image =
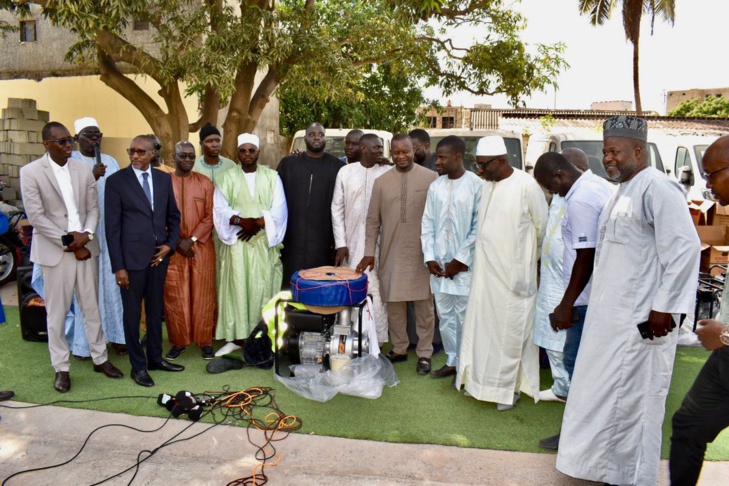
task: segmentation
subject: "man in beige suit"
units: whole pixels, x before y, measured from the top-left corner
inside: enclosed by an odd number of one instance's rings
[[[123,374],[108,361],[105,338],[102,331],[98,306],[98,256],[101,248],[93,236],[99,217],[96,183],[91,171],[85,163],[70,158],[74,139],[61,123],[51,122],[44,126],[42,133],[46,154],[22,168],[20,174],[22,195],[26,213],[33,228],[31,260],[40,265],[45,285],[45,299],[47,314],[48,339],[51,362],[56,372],[53,388],[62,393],[70,389],[70,352],[65,336],[65,319],[75,292],[84,317],[84,325],[96,372],[102,372],[111,378],[120,378]]]

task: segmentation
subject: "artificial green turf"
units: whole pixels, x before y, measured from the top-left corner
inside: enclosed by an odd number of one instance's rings
[[[524,396],[515,408],[506,412],[497,412],[493,403],[479,402],[453,390],[450,378],[437,380],[415,374],[416,358],[412,352],[408,361],[394,365],[401,382],[396,387],[384,389],[381,399],[370,400],[340,395],[326,403],[310,401],[291,392],[273,379],[273,372],[252,368],[218,374],[207,374],[199,349],[193,345],[175,362],[187,366],[183,373],[150,372],[157,386],[150,388],[139,387],[129,377],[130,366],[127,357],[119,357],[110,352],[110,360],[126,374],[123,379],[113,380],[94,372],[90,361],[79,362],[72,360],[71,371],[72,387],[69,393],[61,395],[52,388],[53,374],[46,344],[22,341],[17,308],[7,306],[5,311],[8,322],[0,326],[0,389],[14,389],[18,401],[45,403],[60,399],[85,400],[105,397],[142,396],[149,398],[121,398],[109,401],[61,405],[72,407],[149,416],[167,417],[167,411],[156,404],[157,395],[164,392],[174,394],[183,389],[198,393],[208,390],[218,390],[227,384],[233,391],[255,386],[273,387],[278,407],[284,412],[301,417],[303,424],[300,433],[404,443],[427,443],[480,448],[534,452],[543,452],[537,445],[539,439],[552,435],[559,431],[564,405],[557,403],[538,403]],[[671,391],[668,398],[663,434],[663,458],[667,457],[671,430],[670,421],[708,354],[700,348],[679,348]],[[729,433],[723,433],[708,449],[707,460],[729,460]],[[542,390],[552,384],[548,370],[541,370]],[[442,353],[433,359],[433,370],[446,363]]]

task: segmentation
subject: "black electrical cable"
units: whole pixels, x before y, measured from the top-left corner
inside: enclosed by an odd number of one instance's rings
[[[13,409],[28,409],[66,403],[88,403],[104,401],[124,399],[134,399],[143,398],[147,399],[151,398],[156,400],[157,396],[135,395],[125,396],[104,397],[95,399],[77,400],[58,400],[46,403],[18,406],[13,406],[6,404],[0,405],[0,408]]]

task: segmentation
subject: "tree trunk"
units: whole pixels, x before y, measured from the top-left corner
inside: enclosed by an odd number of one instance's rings
[[[639,38],[640,34],[638,29],[635,35],[635,39],[633,42],[633,85],[636,111],[639,116],[643,115],[640,91],[639,60]]]
[[[242,132],[241,130],[249,116],[249,108],[254,86],[255,77],[257,69],[257,65],[252,62],[241,63],[238,69],[235,80],[235,84],[236,88],[230,100],[228,113],[223,124],[223,138],[221,150],[222,155],[237,161],[237,136]]]

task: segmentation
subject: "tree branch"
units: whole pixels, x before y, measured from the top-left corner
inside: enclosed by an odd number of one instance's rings
[[[141,72],[150,76],[161,85],[165,82],[159,69],[159,63],[155,58],[139,49],[118,36],[106,30],[99,30],[95,36],[95,42],[102,47],[104,51],[116,61],[120,61],[125,62],[135,67]]]

